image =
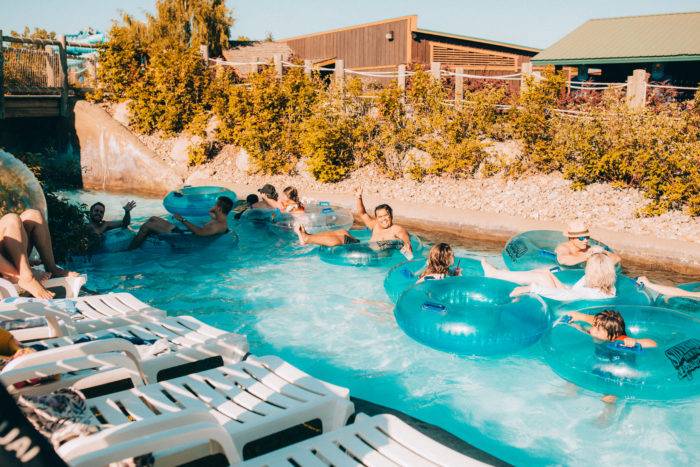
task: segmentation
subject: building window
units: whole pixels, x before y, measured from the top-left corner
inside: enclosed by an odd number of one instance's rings
[[[439,62],[447,65],[460,66],[468,69],[485,70],[517,70],[517,64],[516,56],[512,55],[466,47],[431,44],[432,54],[431,61]]]

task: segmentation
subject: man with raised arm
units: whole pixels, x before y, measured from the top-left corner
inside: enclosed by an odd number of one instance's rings
[[[211,220],[201,227],[188,221],[178,214],[174,215],[175,219],[180,222],[186,227],[187,231],[181,229],[177,226],[160,217],[152,217],[142,225],[129,247],[130,250],[137,248],[145,241],[148,236],[153,234],[180,233],[184,234],[188,231],[197,236],[205,237],[214,236],[228,232],[228,215],[233,207],[233,201],[224,195],[217,198],[216,204],[209,211]]]
[[[104,221],[105,207],[103,203],[98,201],[91,206],[89,211],[90,221],[90,225],[95,233],[98,235],[102,235],[107,231],[119,228],[124,228],[128,227],[131,221],[130,211],[135,207],[136,203],[133,200],[126,203],[123,207],[124,211],[124,215],[121,221]]]

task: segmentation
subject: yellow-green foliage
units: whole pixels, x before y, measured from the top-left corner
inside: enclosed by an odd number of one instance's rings
[[[205,103],[204,99],[209,80],[209,74],[200,54],[194,49],[175,47],[164,47],[151,57],[151,60],[142,78],[136,82],[129,93],[130,123],[137,131],[148,134],[158,129],[168,134],[179,132],[186,128],[193,120],[197,114],[204,111]]]
[[[298,71],[286,73],[282,81],[277,79],[273,68],[268,68],[261,72],[250,76],[245,86],[230,86],[225,95],[214,104],[214,110],[220,122],[218,136],[223,142],[234,143],[246,149],[254,164],[254,171],[266,174],[290,173],[301,156],[299,137],[302,122],[310,116],[319,91],[319,85],[311,78]]]

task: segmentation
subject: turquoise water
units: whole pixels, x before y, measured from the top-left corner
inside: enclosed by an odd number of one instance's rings
[[[104,255],[71,266],[89,275],[88,287],[99,292],[126,291],[172,314],[191,314],[214,326],[248,335],[253,354],[276,354],[317,377],[350,388],[352,395],[403,411],[444,428],[472,444],[514,464],[588,464],[700,465],[700,399],[671,403],[620,402],[607,413],[598,394],[576,389],[557,376],[546,363],[539,344],[504,358],[463,358],[432,350],[411,340],[395,324],[391,303],[382,286],[386,270],[339,267],[322,262],[310,248],[296,248],[286,240],[262,229],[235,225],[240,238],[239,248],[214,248],[175,253],[159,245],[149,244],[142,251]],[[107,218],[119,218],[128,196],[79,192],[69,196],[88,205],[99,199],[107,204]],[[136,198],[135,219],[165,213],[159,200]],[[500,264],[500,253],[458,249],[458,255],[469,257],[485,254],[494,264]]]

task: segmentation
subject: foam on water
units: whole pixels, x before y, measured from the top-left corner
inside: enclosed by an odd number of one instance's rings
[[[171,314],[191,314],[214,326],[247,334],[253,354],[276,354],[316,376],[349,388],[353,395],[403,411],[439,426],[513,464],[695,464],[700,464],[700,400],[673,403],[650,403],[619,401],[615,407],[604,407],[599,395],[582,390],[559,378],[544,361],[540,344],[503,358],[460,358],[422,346],[405,335],[394,322],[391,303],[383,290],[384,269],[341,267],[323,263],[310,248],[298,248],[256,226],[235,226],[241,240],[237,249],[180,253],[148,248],[138,252],[107,255],[75,266],[89,275],[88,287],[102,291],[125,290]],[[101,198],[107,205],[108,217],[118,217],[127,196],[75,193],[70,196],[87,204]],[[164,213],[159,201],[137,198],[136,218]],[[486,254],[496,264],[499,253]],[[476,252],[459,251],[460,255],[472,255]]]

